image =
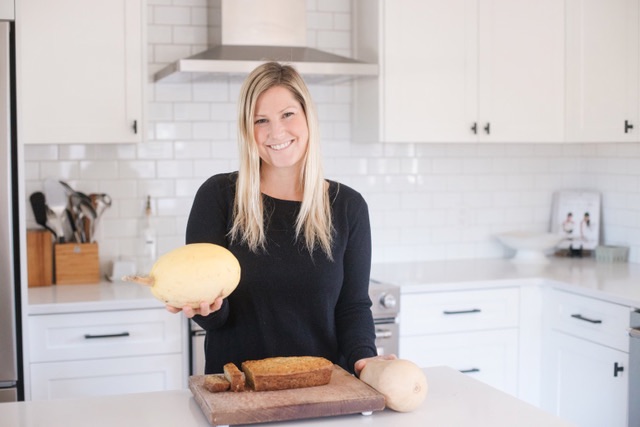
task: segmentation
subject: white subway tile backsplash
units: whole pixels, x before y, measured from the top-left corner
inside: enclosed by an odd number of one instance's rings
[[[349,55],[351,47],[351,38],[349,32],[345,31],[331,31],[321,30],[317,32],[317,48],[324,49],[338,54]],[[341,50],[345,52],[337,53]]]
[[[211,112],[209,104],[205,103],[175,103],[173,111],[174,111],[174,116],[173,118],[177,121],[195,121],[210,120]]]
[[[173,31],[172,38],[173,43],[178,44],[206,44],[207,40],[207,26],[194,26],[190,27],[184,26],[186,27],[174,27]]]
[[[73,179],[80,177],[80,167],[77,161],[61,161],[56,160],[52,161],[44,161],[40,163],[40,179],[43,180],[49,178],[63,177]]]
[[[200,140],[204,139],[219,140],[228,140],[229,136],[229,131],[228,133],[229,125],[225,122],[217,122],[208,121],[204,122],[199,122],[193,123],[193,137]]]
[[[315,13],[309,13],[307,21],[307,28],[311,30],[330,30],[334,28],[334,17],[333,13],[327,12],[319,12]]]
[[[132,161],[119,161],[119,171],[118,178],[133,179],[149,179],[156,178],[156,162],[151,160],[136,160]],[[93,178],[109,179],[107,177],[101,176],[103,174],[99,174]],[[84,176],[82,178],[88,178],[90,177]]]
[[[157,167],[156,174],[157,178],[166,179],[172,178],[173,179],[193,176],[194,168],[194,162],[191,160],[161,160],[156,163]]]
[[[237,170],[237,166],[235,167],[231,166],[229,160],[223,159],[207,159],[205,160],[199,160],[194,162],[193,169],[193,176],[200,177],[202,181],[213,175],[221,173],[230,172],[233,170]]]
[[[169,159],[174,157],[174,145],[170,143],[164,142],[149,141],[139,145],[137,152],[138,157],[142,159]]]
[[[189,25],[191,22],[191,12],[188,7],[170,6],[158,6],[152,9],[153,13],[149,15],[153,24],[176,25]]]
[[[173,30],[171,26],[167,25],[150,25],[147,29],[147,39],[149,43],[154,44],[170,44],[173,40]]]
[[[351,31],[351,15],[348,13],[334,13],[333,25],[333,29],[340,31]]]
[[[350,12],[350,2],[343,0],[317,0],[316,10],[320,11],[337,12],[341,12],[343,13]]]
[[[155,123],[155,133],[157,140],[191,139],[193,134],[192,125],[190,122],[164,122],[160,123]]]

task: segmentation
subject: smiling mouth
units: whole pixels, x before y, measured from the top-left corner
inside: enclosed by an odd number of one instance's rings
[[[284,149],[291,145],[293,142],[293,140],[290,140],[283,143],[275,145],[270,145],[269,147],[274,150],[279,151]]]

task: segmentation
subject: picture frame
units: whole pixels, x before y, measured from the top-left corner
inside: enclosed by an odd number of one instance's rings
[[[593,251],[600,244],[601,204],[601,197],[600,192],[584,190],[565,190],[554,193],[550,229],[552,233],[562,234],[565,238],[558,244],[557,249],[563,251],[567,251],[572,255],[581,255],[583,251]]]

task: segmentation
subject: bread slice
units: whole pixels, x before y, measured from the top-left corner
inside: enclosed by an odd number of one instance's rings
[[[241,366],[246,376],[247,386],[255,391],[267,391],[300,388],[324,385],[329,383],[333,369],[333,363],[325,358],[310,356],[296,356],[292,357],[276,357],[257,360],[244,361]]]
[[[233,363],[228,363],[223,366],[224,376],[226,380],[230,383],[230,390],[236,392],[240,392],[245,390],[245,374]]]
[[[225,378],[223,374],[210,374],[204,376],[204,381],[203,385],[206,390],[213,393],[223,392],[229,390],[231,384]]]

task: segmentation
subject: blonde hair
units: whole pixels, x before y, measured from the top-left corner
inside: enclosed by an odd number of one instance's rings
[[[248,245],[249,249],[254,252],[265,249],[266,240],[264,207],[260,187],[260,159],[254,135],[254,119],[256,104],[259,96],[271,87],[280,86],[289,90],[301,105],[305,114],[308,128],[309,140],[303,161],[300,186],[303,190],[303,197],[295,225],[296,239],[303,237],[306,248],[311,252],[318,246],[332,259],[332,238],[333,230],[327,182],[324,180],[319,142],[319,126],[315,107],[305,82],[293,67],[275,62],[267,62],[257,67],[247,78],[242,85],[238,107],[238,137],[240,160],[234,205],[234,216],[230,236],[232,241],[239,241]]]

